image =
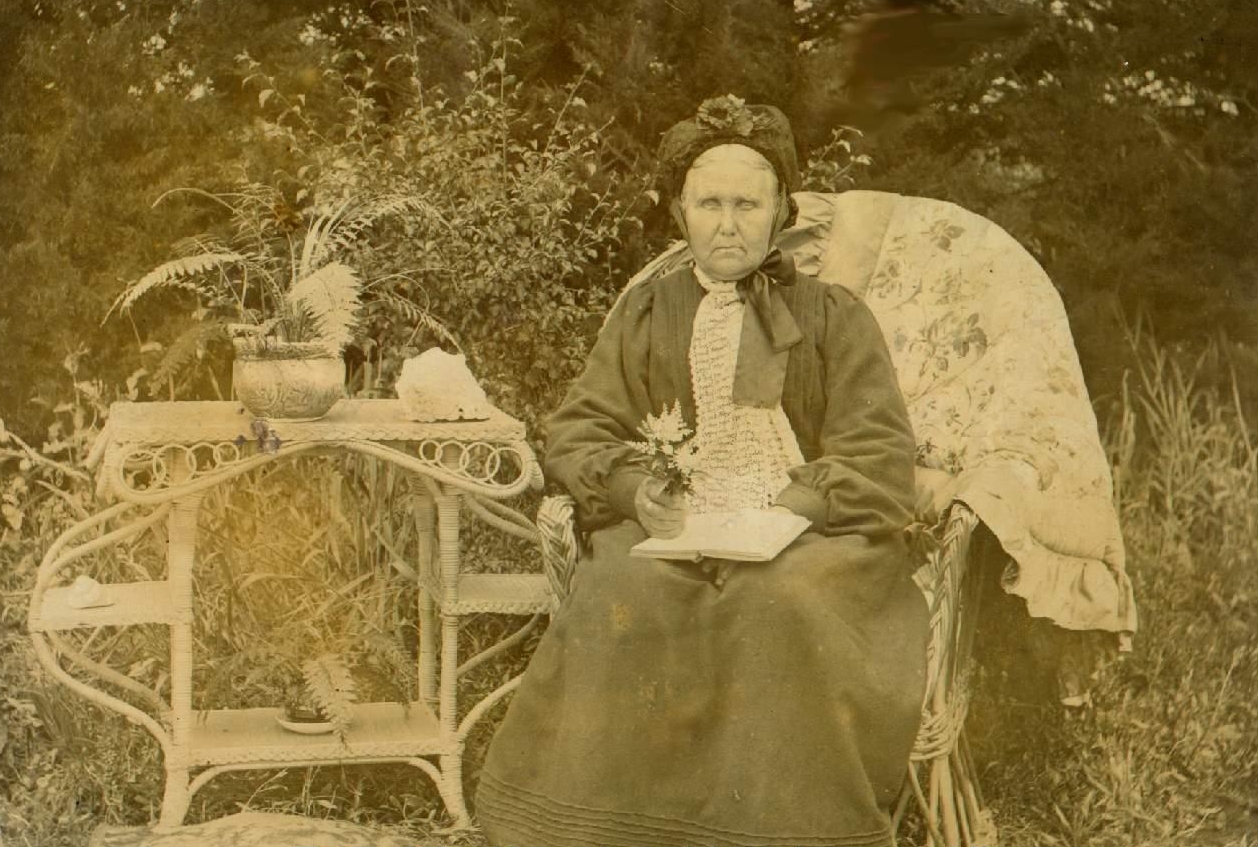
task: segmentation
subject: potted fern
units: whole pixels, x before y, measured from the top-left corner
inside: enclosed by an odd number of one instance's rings
[[[289,645],[275,666],[284,679],[284,702],[278,722],[284,729],[303,734],[334,733],[343,739],[352,726],[354,706],[362,696],[408,705],[416,684],[415,660],[397,638],[372,629],[361,622],[351,626],[337,638],[331,638],[325,633],[309,633],[302,643]]]
[[[355,704],[362,702],[389,702],[409,706],[417,687],[416,660],[399,635],[387,633],[356,613],[342,617],[334,616],[299,617],[259,635],[250,645],[222,659],[210,671],[204,690],[207,699],[239,705],[237,698],[258,699],[278,708],[275,720],[283,729],[300,734],[335,734],[343,739],[353,726]]]
[[[394,215],[414,205],[408,197],[392,195],[345,201],[336,206],[301,216],[289,209],[278,189],[252,183],[236,193],[218,194],[181,188],[218,203],[230,211],[232,234],[227,240],[204,234],[179,243],[180,256],[160,265],[127,286],[109,310],[125,314],[141,299],[171,288],[190,290],[198,297],[197,322],[169,347],[155,374],[166,377],[186,365],[213,339],[230,338],[235,350],[232,385],[239,400],[256,418],[314,419],[326,414],[344,393],[345,375],[343,352],[359,330],[359,311],[366,285],[350,259],[369,226],[385,216]]]

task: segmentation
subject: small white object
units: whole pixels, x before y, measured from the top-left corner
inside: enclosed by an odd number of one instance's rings
[[[482,389],[468,368],[464,354],[450,354],[438,348],[432,348],[417,356],[405,360],[395,390],[411,420],[428,422],[435,421],[484,420],[490,417],[492,407]]]
[[[79,575],[71,585],[67,597],[67,604],[74,608],[81,609],[108,606],[115,602],[107,596],[106,587],[93,578],[85,575]]]

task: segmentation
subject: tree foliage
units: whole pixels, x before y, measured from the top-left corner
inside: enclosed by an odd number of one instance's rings
[[[0,168],[10,190],[0,197],[0,240],[7,299],[0,320],[6,342],[29,355],[0,359],[0,390],[10,426],[32,434],[51,420],[30,398],[64,393],[57,362],[80,352],[93,374],[112,386],[156,363],[155,344],[170,344],[180,315],[156,308],[136,314],[133,327],[97,323],[123,284],[159,262],[177,237],[211,224],[210,212],[193,204],[150,209],[153,200],[176,185],[221,192],[251,181],[274,187],[276,221],[306,220],[330,197],[375,189],[410,195],[428,210],[362,240],[363,259],[386,276],[367,312],[374,338],[355,355],[368,391],[386,392],[401,356],[438,337],[423,308],[448,326],[500,403],[532,420],[552,404],[581,360],[613,290],[672,233],[663,205],[644,200],[659,133],[705,97],[730,92],[780,105],[792,118],[804,157],[818,160],[814,184],[840,191],[859,173],[865,187],[942,197],[987,215],[1013,232],[1044,263],[1062,291],[1094,390],[1110,392],[1125,358],[1112,315],[1148,309],[1172,342],[1226,330],[1233,351],[1258,339],[1254,262],[1247,238],[1255,226],[1255,80],[1248,54],[1258,29],[1258,11],[1234,0],[952,0],[927,3],[820,0],[727,3],[705,0],[563,3],[553,0],[359,0],[341,3],[181,0],[28,2],[4,22],[16,49],[0,76]],[[224,390],[221,350],[205,346],[206,377],[182,387],[183,396],[213,396]]]

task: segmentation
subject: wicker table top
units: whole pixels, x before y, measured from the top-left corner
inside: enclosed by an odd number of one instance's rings
[[[403,403],[395,399],[340,400],[325,417],[311,421],[256,419],[235,401],[117,402],[86,463],[89,468],[99,468],[98,493],[150,505],[199,489],[273,459],[327,446],[348,447],[407,467],[442,483],[496,498],[514,496],[530,486],[540,487],[541,475],[522,422],[494,408],[487,419],[431,422],[410,420]],[[143,480],[126,472],[147,468]],[[184,469],[180,477],[171,476],[176,465]],[[172,449],[180,458],[169,459]]]
[[[266,425],[286,443],[357,440],[372,441],[417,441],[426,439],[459,440],[522,441],[526,437],[523,423],[494,408],[488,420],[424,422],[408,420],[403,403],[393,399],[339,401],[326,416],[314,421],[267,420]],[[239,437],[255,440],[254,419],[241,404],[231,401],[174,401],[170,402],[117,402],[112,404],[107,428],[97,449],[108,449],[111,444],[184,444],[208,441],[230,441]]]

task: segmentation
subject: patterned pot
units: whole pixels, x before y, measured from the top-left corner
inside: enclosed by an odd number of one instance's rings
[[[233,385],[236,396],[249,412],[260,418],[294,420],[315,420],[325,415],[345,393],[345,365],[340,355],[328,351],[324,345],[315,343],[270,342],[264,347],[236,340],[236,355],[233,365]]]

